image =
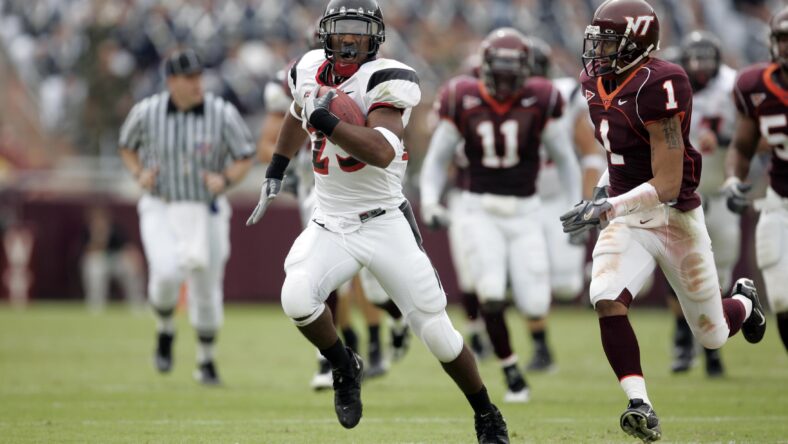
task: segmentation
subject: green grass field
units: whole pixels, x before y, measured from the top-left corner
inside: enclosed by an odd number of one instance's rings
[[[363,390],[364,416],[359,426],[348,432],[335,421],[331,392],[313,393],[307,386],[315,367],[315,353],[277,306],[230,306],[219,342],[218,366],[226,385],[218,388],[201,387],[192,380],[195,340],[184,313],[178,315],[175,370],[164,377],[153,371],[151,355],[154,345],[153,316],[130,314],[119,306],[102,315],[89,315],[81,305],[37,304],[23,312],[0,305],[0,442],[139,443],[470,443],[475,441],[471,411],[463,397],[422,344],[414,340],[410,353],[384,377],[365,383]],[[673,323],[664,311],[635,309],[632,318],[639,338],[650,395],[660,416],[665,442],[788,442],[788,358],[772,324],[763,343],[753,347],[737,336],[722,350],[728,375],[722,380],[706,380],[701,361],[688,375],[674,376],[669,373],[669,336]],[[632,442],[617,426],[618,417],[627,402],[602,353],[595,314],[587,309],[559,309],[552,316],[550,337],[560,369],[551,375],[528,374],[533,400],[525,405],[501,404],[504,387],[498,364],[488,359],[480,367],[492,397],[506,416],[513,442]],[[510,316],[510,326],[522,361],[530,356],[530,345],[521,322]]]

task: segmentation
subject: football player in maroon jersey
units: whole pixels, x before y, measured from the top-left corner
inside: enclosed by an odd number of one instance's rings
[[[644,441],[653,441],[661,438],[660,425],[646,391],[637,339],[628,318],[629,305],[657,264],[677,295],[692,331],[700,344],[708,348],[719,348],[741,328],[747,341],[758,342],[763,336],[765,319],[752,281],[742,278],[735,283],[732,297],[722,299],[710,241],[696,189],[701,173],[700,153],[691,146],[689,135],[692,107],[692,90],[686,74],[680,66],[650,56],[651,52],[659,48],[659,21],[652,7],[643,0],[607,0],[599,7],[585,33],[584,69],[581,73],[582,86],[596,130],[596,136],[608,152],[608,198],[600,193],[593,201],[583,201],[561,218],[566,232],[575,232],[597,227],[603,228],[593,252],[592,278],[589,294],[599,318],[603,348],[610,364],[629,400],[628,406],[620,418],[620,426],[627,433]]]
[[[784,7],[770,21],[772,63],[755,65],[745,69],[739,74],[734,91],[734,99],[739,112],[735,133],[726,160],[727,180],[724,188],[728,198],[728,206],[732,211],[741,212],[748,206],[746,196],[750,186],[742,182],[747,179],[751,161],[761,138],[765,139],[772,151],[769,189],[760,206],[761,214],[756,230],[756,245],[757,263],[763,274],[770,304],[777,317],[778,329],[783,343],[788,351],[788,265],[788,168],[788,7]]]
[[[513,28],[502,28],[493,31],[482,43],[480,78],[460,76],[449,81],[441,93],[438,113],[442,119],[433,136],[421,173],[422,213],[426,223],[447,211],[439,206],[439,198],[446,180],[446,171],[459,144],[468,163],[466,173],[467,186],[461,197],[465,213],[460,220],[454,217],[450,223],[462,233],[474,285],[481,304],[481,312],[496,355],[500,361],[508,389],[503,399],[508,402],[526,402],[530,393],[511,346],[504,314],[507,281],[511,282],[514,304],[526,318],[537,348],[546,347],[546,317],[550,304],[550,280],[546,241],[539,216],[541,205],[536,189],[536,179],[540,164],[539,146],[544,142],[559,170],[563,185],[576,201],[581,195],[580,172],[569,134],[564,127],[552,122],[562,114],[563,102],[559,91],[545,78],[531,76],[532,55],[527,38]]]

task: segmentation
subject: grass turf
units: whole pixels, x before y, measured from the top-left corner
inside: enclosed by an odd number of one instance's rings
[[[162,376],[153,371],[154,327],[150,315],[133,315],[118,306],[101,315],[90,315],[78,304],[36,304],[22,312],[0,304],[0,442],[17,443],[410,443],[475,443],[472,413],[463,397],[418,339],[404,360],[393,365],[388,375],[363,384],[364,417],[358,427],[348,432],[336,422],[331,392],[314,393],[307,388],[316,365],[315,353],[277,306],[229,306],[219,341],[217,364],[225,385],[219,388],[201,387],[193,381],[195,340],[184,313],[179,314],[173,374]],[[738,334],[722,350],[727,377],[710,381],[704,376],[702,358],[687,375],[670,375],[669,340],[673,322],[665,311],[634,308],[632,318],[638,336],[651,399],[661,419],[665,442],[788,442],[788,357],[772,324],[763,342],[753,347]],[[595,314],[588,309],[557,309],[551,317],[549,335],[559,367],[556,373],[526,375],[533,390],[530,404],[503,405],[503,377],[494,360],[483,361],[480,368],[492,397],[506,417],[513,442],[636,442],[621,432],[617,421],[627,402],[602,352]],[[509,325],[521,361],[527,361],[531,349],[522,322],[510,314]],[[451,311],[453,319],[462,319],[458,311]]]

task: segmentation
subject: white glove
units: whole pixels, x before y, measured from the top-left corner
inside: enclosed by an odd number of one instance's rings
[[[421,207],[421,215],[423,223],[430,229],[433,230],[447,227],[450,222],[449,212],[445,207],[437,203],[432,204],[423,204]]]
[[[737,214],[742,214],[749,205],[747,195],[751,188],[751,185],[743,183],[737,176],[732,176],[727,179],[722,188],[723,193],[726,195],[726,202],[729,210]]]
[[[266,178],[263,182],[261,188],[261,194],[258,203],[250,216],[246,222],[247,227],[256,223],[257,223],[263,216],[267,208],[282,188],[282,180],[271,178]]]

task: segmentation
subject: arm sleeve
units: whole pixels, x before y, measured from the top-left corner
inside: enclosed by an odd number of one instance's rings
[[[446,120],[440,120],[432,137],[421,169],[420,180],[421,200],[422,204],[438,204],[440,196],[447,179],[447,167],[451,162],[458,144],[462,142],[462,136],[453,124]]]
[[[421,101],[421,93],[418,77],[415,72],[409,69],[399,68],[382,69],[376,72],[371,76],[367,86],[367,91],[366,96],[368,103],[367,113],[379,107],[385,106],[404,110],[415,107]]]
[[[222,138],[229,148],[230,154],[235,160],[251,157],[254,153],[251,134],[248,128],[235,107],[228,103],[225,103],[223,112],[224,120],[224,124],[222,130]]]
[[[557,120],[553,120],[548,123],[543,132],[542,137],[542,141],[550,156],[556,164],[562,183],[570,202],[579,202],[582,196],[581,171],[577,158],[574,151],[574,147],[568,133]]]
[[[136,151],[141,147],[143,138],[143,124],[145,112],[142,103],[137,103],[132,109],[121,127],[119,139],[119,147],[129,149]]]
[[[658,79],[645,87],[637,95],[637,111],[641,121],[645,125],[691,111],[690,105],[692,100],[692,90],[687,77],[681,73],[673,73]]]

